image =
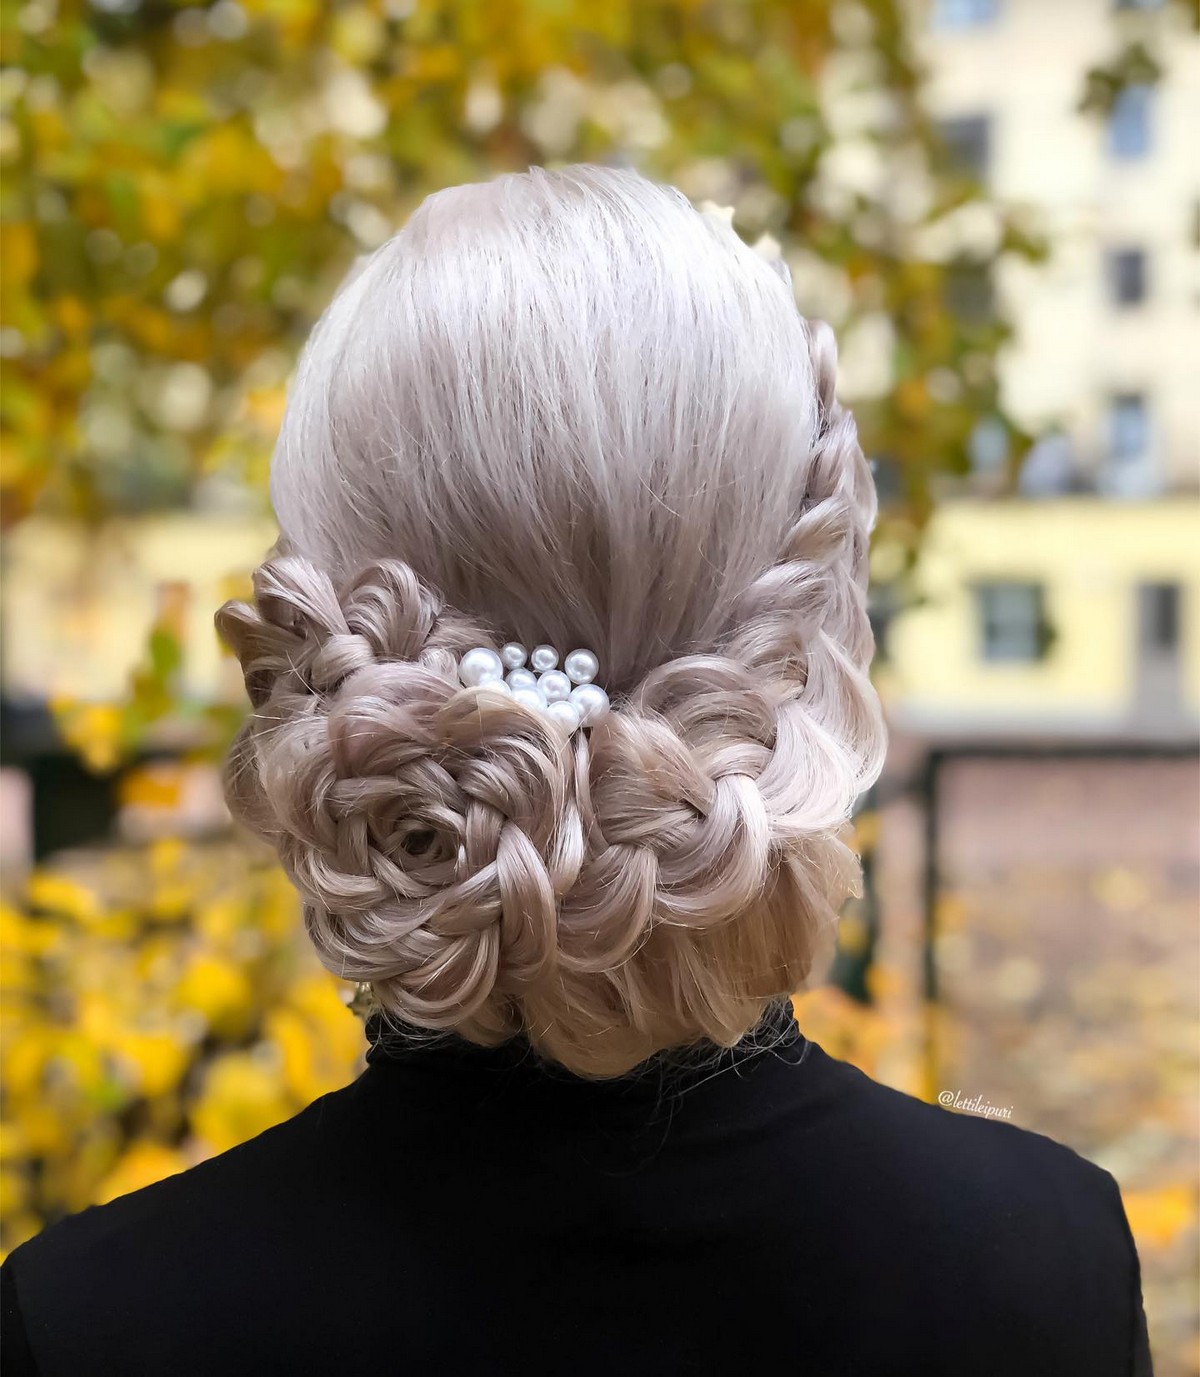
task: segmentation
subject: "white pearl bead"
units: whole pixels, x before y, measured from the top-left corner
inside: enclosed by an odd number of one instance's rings
[[[558,651],[551,645],[539,645],[533,651],[530,660],[533,669],[541,673],[554,669],[558,666],[559,660]]]
[[[544,695],[548,703],[568,700],[572,691],[572,683],[566,674],[558,670],[550,670],[539,677],[538,686]]]
[[[518,688],[512,692],[513,700],[525,707],[541,712],[545,706],[544,701],[536,689],[524,688]]]
[[[566,658],[564,668],[572,682],[579,685],[590,683],[596,676],[599,670],[599,659],[592,651],[585,649],[578,649],[571,652]]]
[[[499,692],[503,695],[510,696],[512,691],[508,683],[500,679],[494,680],[487,680],[478,686],[479,688]]]
[[[514,670],[522,667],[527,663],[528,653],[525,647],[519,643],[511,642],[502,646],[500,656],[506,668],[510,670]]]
[[[570,700],[580,713],[583,726],[590,726],[607,714],[610,708],[610,700],[605,690],[594,684],[587,683],[580,685],[573,690]]]
[[[504,666],[500,657],[495,651],[488,648],[478,647],[466,653],[459,662],[458,671],[460,679],[465,686],[477,686],[483,683],[503,679]]]
[[[572,703],[562,700],[551,702],[546,711],[547,716],[564,726],[569,733],[578,729],[581,724],[581,717],[579,711]]]
[[[539,678],[530,670],[523,668],[511,670],[507,677],[507,683],[514,692],[519,689],[535,689]]]

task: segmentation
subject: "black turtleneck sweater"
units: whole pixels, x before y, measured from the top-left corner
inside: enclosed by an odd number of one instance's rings
[[[1129,1377],[1150,1372],[1136,1255],[1113,1178],[1063,1146],[1005,1123],[957,1115],[880,1086],[802,1037],[782,1004],[748,1042],[707,1062],[663,1057],[621,1082],[590,1083],[540,1064],[522,1043],[481,1050],[453,1038],[422,1048],[373,1046],[363,1075],[282,1125],[189,1171],[59,1223],[11,1254],[1,1273],[4,1377],[217,1377],[357,1373],[447,1377],[499,1374],[625,1377],[774,1372],[827,1377]]]

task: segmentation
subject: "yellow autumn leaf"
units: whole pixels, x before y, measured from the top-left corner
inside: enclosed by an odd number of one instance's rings
[[[846,913],[840,920],[838,930],[838,947],[843,953],[857,958],[866,952],[869,941],[869,931],[865,923],[856,914]]]
[[[188,847],[180,837],[165,837],[154,841],[147,850],[147,857],[152,875],[159,879],[172,877],[176,875],[189,857]]]
[[[178,1150],[154,1142],[134,1141],[109,1173],[95,1189],[95,1203],[104,1203],[178,1173],[190,1165]]]
[[[131,1079],[139,1094],[149,1097],[163,1096],[179,1084],[190,1063],[191,1048],[174,1033],[163,1032],[122,1031],[114,1041],[114,1049],[121,1062],[131,1070]]]
[[[3,278],[7,285],[7,292],[14,292],[27,286],[37,268],[38,262],[38,247],[34,226],[29,221],[7,220],[0,223],[0,252],[4,265]]]
[[[178,807],[182,798],[183,778],[180,769],[153,768],[129,770],[119,783],[119,794],[121,805],[150,809],[170,809]]]
[[[289,1117],[295,1111],[295,1105],[282,1089],[277,1068],[265,1066],[248,1053],[236,1052],[218,1058],[209,1067],[201,1093],[191,1112],[191,1125],[209,1151],[219,1153],[239,1144]]]
[[[43,956],[52,950],[58,941],[58,930],[52,922],[28,917],[10,904],[0,902],[0,949],[6,953],[19,952],[33,956]]]
[[[43,1025],[31,1025],[15,1035],[5,1037],[2,1058],[5,1092],[19,1103],[23,1098],[34,1096],[40,1093],[47,1062],[53,1054],[56,1039],[52,1031]]]
[[[1170,1183],[1159,1187],[1124,1191],[1122,1195],[1131,1228],[1139,1247],[1165,1248],[1174,1243],[1184,1230],[1194,1226],[1197,1220],[1197,1194],[1194,1185],[1182,1183]]]
[[[83,923],[95,922],[102,914],[102,907],[97,897],[80,883],[66,875],[45,870],[38,870],[31,875],[27,887],[27,893],[30,904],[36,909],[72,918]]]
[[[347,1083],[352,1069],[365,1049],[362,1024],[343,1002],[332,978],[319,973],[298,982],[289,992],[287,1005],[269,1012],[265,1024],[266,1035],[279,1048],[285,1084],[299,1103],[306,1103]]]
[[[234,961],[212,954],[200,954],[189,963],[175,991],[175,1003],[178,1008],[199,1013],[214,1032],[222,1036],[236,1036],[244,1032],[249,1026],[253,1010],[254,992],[246,972]]]
[[[6,1218],[26,1207],[30,1194],[28,1178],[23,1173],[7,1169],[0,1171],[0,1215]]]
[[[55,315],[61,329],[70,337],[81,339],[89,335],[92,324],[92,317],[86,305],[78,296],[65,295],[58,298],[55,304]]]
[[[123,717],[121,708],[116,705],[69,701],[53,705],[59,728],[67,744],[80,755],[91,770],[100,773],[111,771],[120,760]]]

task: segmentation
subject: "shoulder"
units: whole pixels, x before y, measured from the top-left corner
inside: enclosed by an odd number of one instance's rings
[[[972,1218],[994,1227],[1007,1221],[1041,1228],[1069,1224],[1073,1230],[1104,1234],[1119,1253],[1128,1247],[1124,1212],[1117,1184],[1109,1173],[1058,1140],[1003,1119],[931,1104],[883,1085],[811,1044],[810,1062],[824,1088],[825,1108],[838,1120],[841,1145],[864,1175],[878,1182],[903,1184],[901,1195],[912,1209],[932,1209],[943,1223],[952,1223],[951,1203],[962,1202],[961,1230],[972,1233]]]
[[[867,1233],[899,1255],[913,1287],[939,1294],[939,1320],[966,1335],[992,1333],[996,1315],[1009,1315],[1016,1343],[1018,1332],[1046,1356],[1063,1346],[1059,1370],[1130,1373],[1145,1332],[1138,1260],[1117,1183],[1109,1173],[1059,1141],[1001,1119],[944,1108],[884,1086],[812,1045],[806,1062],[813,1073],[815,1117],[827,1119],[841,1163],[827,1168],[856,1193]],[[1077,1344],[1087,1345],[1095,1364],[1080,1366],[1073,1353]],[[951,1296],[957,1313],[946,1314]]]
[[[332,1149],[352,1086],[319,1099],[295,1117],[230,1150],[174,1176],[59,1221],[14,1251],[2,1265],[5,1339],[16,1355],[28,1350],[28,1371],[51,1377],[60,1372],[154,1371],[153,1345],[196,1328],[196,1315],[222,1313],[228,1330],[238,1330],[239,1296],[248,1270],[271,1264],[268,1252],[287,1246],[298,1221],[311,1218],[317,1180],[336,1190],[338,1173],[349,1169]],[[148,1352],[130,1356],[127,1346],[134,1333]],[[192,1337],[208,1348],[214,1335],[208,1330]],[[16,1359],[11,1377],[24,1377]]]
[[[825,1088],[828,1104],[836,1106],[847,1128],[859,1130],[863,1151],[885,1153],[917,1181],[927,1174],[933,1187],[950,1188],[970,1179],[978,1188],[1006,1190],[1016,1198],[1040,1195],[1046,1186],[1060,1188],[1064,1185],[1092,1200],[1098,1197],[1111,1201],[1117,1185],[1108,1173],[1066,1145],[987,1110],[986,1101],[957,1097],[946,1106],[930,1103],[877,1082],[858,1069],[827,1054],[813,1043],[807,1061]]]

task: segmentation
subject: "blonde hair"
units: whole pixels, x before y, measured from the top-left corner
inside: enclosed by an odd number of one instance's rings
[[[576,165],[437,192],[351,276],[315,328],[299,366],[273,461],[272,493],[282,533],[278,552],[256,572],[253,604],[227,604],[217,623],[241,660],[253,708],[226,767],[232,811],[274,844],[303,900],[307,926],[322,960],[336,975],[370,983],[382,1009],[412,1027],[450,1030],[487,1045],[523,1032],[540,1052],[582,1075],[617,1076],[662,1049],[739,1040],[775,999],[799,988],[861,869],[845,838],[854,798],[878,776],[886,737],[867,671],[873,646],[866,608],[867,548],[877,500],[851,417],[834,402],[835,348],[828,328],[805,322],[773,266],[679,193],[626,170]],[[595,649],[614,711],[571,738],[520,703],[459,685],[455,660],[471,647],[510,640]]]

